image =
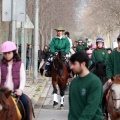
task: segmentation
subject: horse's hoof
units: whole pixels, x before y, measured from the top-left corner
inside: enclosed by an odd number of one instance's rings
[[[60,106],[60,109],[64,109],[64,105],[62,103]]]
[[[55,102],[54,100],[53,107],[55,109],[59,108],[58,107],[58,102]]]

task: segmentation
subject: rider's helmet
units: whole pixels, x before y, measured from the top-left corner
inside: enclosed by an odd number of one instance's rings
[[[84,41],[80,39],[79,41],[78,39],[78,43],[82,43]]]
[[[120,33],[117,39],[117,41],[120,41]]]
[[[87,41],[89,39],[88,36],[85,40]]]
[[[55,28],[56,31],[65,31],[62,26],[57,26],[59,27]]]
[[[5,52],[10,52],[16,50],[17,48],[15,43],[11,41],[8,41],[4,42],[1,46],[0,51],[4,53]]]
[[[102,38],[97,38],[96,40],[96,44],[97,48],[99,48],[98,44],[100,43],[98,42],[102,42],[102,48],[104,48],[104,39]]]
[[[87,50],[86,53],[88,54],[92,54],[92,50]]]
[[[104,39],[102,38],[97,38],[96,40],[96,44],[98,42],[103,42],[104,44]]]

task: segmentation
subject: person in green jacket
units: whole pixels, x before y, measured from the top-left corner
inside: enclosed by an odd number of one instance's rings
[[[70,50],[70,44],[68,38],[64,37],[63,34],[65,30],[60,26],[59,26],[55,29],[57,33],[57,36],[53,38],[49,46],[50,48],[50,53],[51,51],[50,59],[49,57],[46,63],[45,69],[47,70],[45,74],[46,77],[51,77],[51,72],[50,74],[51,70],[51,65],[53,57],[53,55],[60,51],[62,52],[65,57],[67,53],[68,54]]]
[[[82,51],[78,52],[77,52],[71,56],[70,60],[71,64],[71,68],[75,74],[78,74],[78,76],[72,80],[71,85],[70,83],[69,94],[69,107],[68,120],[103,120],[102,110],[101,106],[102,96],[102,84],[100,80],[95,74],[91,73],[88,69],[88,55],[84,52],[80,52]]]
[[[84,40],[78,40],[78,46],[76,46],[76,50],[77,52],[80,51],[84,51],[84,46],[82,45],[83,41]]]
[[[99,38],[97,39],[96,40],[96,46],[97,48],[93,51],[92,55],[92,59],[93,63],[95,66],[95,70],[93,71],[101,80],[103,84],[106,82],[106,66],[108,58],[108,52],[107,51],[104,47],[104,39],[100,38]]]
[[[117,39],[118,46],[116,50],[113,50],[109,56],[107,63],[106,71],[107,79],[108,81],[104,84],[103,89],[104,92],[108,87],[109,89],[109,87],[112,83],[111,77],[115,76],[120,74],[120,63],[119,65],[120,59],[120,33]]]
[[[88,68],[92,65],[93,61],[92,63],[92,50],[88,49],[90,50],[86,50],[86,52],[88,56],[89,60],[88,64]]]

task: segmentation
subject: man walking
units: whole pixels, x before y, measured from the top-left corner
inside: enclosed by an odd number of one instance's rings
[[[92,73],[89,72],[88,67],[88,57],[86,53],[84,52],[77,52],[71,56],[70,60],[71,64],[71,68],[75,74],[78,74],[78,76],[71,82],[69,92],[69,109],[68,120],[103,120],[102,110],[101,106],[102,96],[102,84],[100,80],[97,76]]]

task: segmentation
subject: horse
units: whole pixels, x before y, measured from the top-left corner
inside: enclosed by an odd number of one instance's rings
[[[109,90],[108,95],[107,106],[107,110],[109,114],[111,120],[120,120],[120,75],[118,75],[116,76],[111,78],[112,82],[113,82]]]
[[[58,94],[58,90],[57,88],[59,87],[61,99],[60,97],[60,103],[61,101],[60,105],[60,109],[63,109],[64,107],[64,97],[66,85],[68,78],[68,71],[67,67],[65,63],[65,58],[62,53],[63,52],[58,52],[58,54],[53,57],[53,61],[51,71],[52,82],[53,90],[53,108],[57,108],[58,106],[58,97],[57,92]]]
[[[0,120],[25,120],[25,114],[23,111],[24,111],[24,108],[20,110],[22,110],[22,111],[24,114],[24,115],[19,113],[22,112],[18,110],[18,107],[15,106],[18,106],[21,108],[23,107],[24,106],[19,106],[21,104],[17,104],[20,103],[19,98],[19,96],[16,102],[15,101],[13,97],[11,95],[13,92],[8,89],[9,88],[4,87],[0,87]],[[30,100],[28,97],[29,96],[26,96],[29,102],[30,108],[30,120],[32,120],[32,112],[33,114],[34,116],[34,113],[31,101]]]
[[[98,63],[93,63],[89,68],[89,70],[99,77],[103,85],[105,84],[107,80],[106,77],[106,66],[104,62],[96,62]]]

